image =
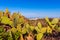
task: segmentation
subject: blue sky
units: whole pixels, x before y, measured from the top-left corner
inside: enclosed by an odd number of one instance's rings
[[[30,17],[46,17],[44,16],[53,17],[60,17],[60,0],[0,0],[0,10],[4,11],[7,7],[11,13],[15,12],[19,12],[18,11],[23,15],[24,15],[24,16],[29,18]]]

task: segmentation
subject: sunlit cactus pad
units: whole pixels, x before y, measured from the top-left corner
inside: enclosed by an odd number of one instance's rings
[[[18,12],[19,13],[14,12],[12,15],[8,10],[7,8],[5,11],[5,12],[0,11],[0,40],[60,40],[60,18],[49,18],[47,17],[43,18],[39,18],[35,20],[31,20],[25,17]]]

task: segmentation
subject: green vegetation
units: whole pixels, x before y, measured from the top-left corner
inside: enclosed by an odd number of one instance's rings
[[[30,20],[26,18],[22,15],[18,13],[16,13],[16,12],[11,15],[9,11],[8,10],[7,8],[5,12],[1,12],[0,10],[0,40],[27,40],[25,39],[30,40],[36,40],[34,39],[38,40],[42,40],[43,37],[48,34],[53,34],[53,31],[57,31],[59,34],[60,30],[60,25],[59,27],[60,23],[59,25],[60,22],[59,21],[60,19],[58,18],[52,18],[51,22],[50,19],[47,17],[42,20],[46,19],[45,20],[45,21],[47,24],[47,26],[43,26],[44,22],[42,25],[43,20],[42,23],[40,19],[40,21],[36,21],[35,20],[36,24],[31,20]],[[33,22],[31,23],[36,25],[32,25],[28,22]],[[37,18],[37,20],[38,20],[38,19]]]

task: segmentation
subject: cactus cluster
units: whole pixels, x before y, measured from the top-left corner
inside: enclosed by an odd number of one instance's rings
[[[9,9],[6,9],[5,12],[0,11],[0,40],[56,40],[60,40],[59,37],[60,37],[59,33],[60,35],[60,26],[59,22],[60,24],[60,19],[58,18],[52,18],[50,21],[50,18],[46,17],[42,19],[32,20],[30,20],[26,18],[22,15],[19,13],[14,12],[13,14],[9,14],[11,13],[7,10]],[[45,25],[47,26],[44,26]],[[56,39],[54,39],[54,38],[55,38]]]

